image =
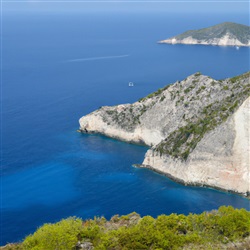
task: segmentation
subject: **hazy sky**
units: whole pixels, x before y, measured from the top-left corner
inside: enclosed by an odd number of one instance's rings
[[[25,1],[21,0],[2,0],[2,11],[21,11],[19,12],[27,11],[42,11],[65,12],[77,11],[84,12],[100,11],[102,12],[106,11],[115,12],[123,11],[130,12],[148,12],[146,11],[155,12],[211,12],[209,13],[218,12],[230,12],[234,13],[236,12],[249,13],[249,0],[240,0],[236,1],[228,0],[225,1],[221,0],[212,0],[210,1],[206,0],[192,1],[188,0],[162,1],[153,0],[149,1],[135,0],[121,0],[113,1],[97,0],[99,1],[91,0],[87,1],[73,0],[69,1],[61,0],[40,0],[36,1],[28,0]]]

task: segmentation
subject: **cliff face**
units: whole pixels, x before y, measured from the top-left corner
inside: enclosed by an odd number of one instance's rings
[[[159,43],[176,44],[189,44],[198,45],[196,44],[204,45],[208,45],[227,46],[250,46],[250,42],[246,44],[244,44],[237,39],[238,38],[229,33],[228,33],[223,36],[224,37],[218,38],[213,38],[205,40],[196,39],[191,36],[181,39],[179,39],[175,37],[160,41],[159,42]]]
[[[172,178],[187,184],[210,186],[245,194],[250,192],[249,160],[250,154],[249,140],[250,102],[249,98],[250,92],[249,73],[234,78],[217,81],[207,76],[197,73],[181,81],[168,86],[153,93],[135,103],[102,108],[80,119],[80,128],[82,132],[100,133],[107,136],[131,142],[142,143],[151,146],[146,155],[142,166],[165,174]]]
[[[196,44],[209,45],[232,46],[250,46],[250,28],[249,26],[233,23],[228,22],[220,24],[214,26],[198,30],[191,30],[165,40],[159,41],[159,43],[182,44]]]
[[[205,134],[203,138],[198,143],[194,150],[190,154],[186,161],[168,155],[162,154],[153,149],[148,150],[142,166],[150,168],[158,172],[165,174],[170,177],[186,184],[216,187],[221,189],[228,190],[245,194],[250,191],[250,133],[249,129],[250,119],[250,98],[248,98],[232,116],[227,119],[227,121],[218,126],[214,129]]]

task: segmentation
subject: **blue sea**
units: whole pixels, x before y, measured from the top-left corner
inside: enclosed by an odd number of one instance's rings
[[[250,202],[243,197],[206,188],[188,187],[176,183],[163,176],[146,169],[135,169],[131,164],[143,162],[147,147],[125,143],[98,135],[89,135],[77,133],[79,118],[102,106],[134,102],[140,98],[170,83],[181,80],[198,71],[217,79],[229,77],[244,73],[249,70],[249,48],[205,46],[163,45],[156,42],[190,29],[202,28],[226,21],[248,24],[248,18],[240,15],[220,14],[211,16],[207,15],[181,15],[149,12],[145,13],[108,12],[88,13],[57,13],[45,12],[33,13],[3,12],[2,49],[2,111],[1,118],[2,128],[1,191],[1,244],[19,241],[45,223],[58,221],[69,216],[77,216],[84,219],[102,216],[108,218],[116,214],[127,214],[135,211],[143,216],[150,215],[155,217],[161,214],[180,213],[199,213],[217,208],[222,205],[229,205],[250,210]],[[133,82],[135,87],[128,87],[128,82]]]

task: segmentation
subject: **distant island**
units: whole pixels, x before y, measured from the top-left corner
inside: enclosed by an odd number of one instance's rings
[[[179,182],[190,185],[208,186],[238,193],[248,196],[250,195],[249,154],[250,86],[250,72],[232,78],[221,80],[215,80],[198,72],[183,80],[167,86],[147,96],[132,104],[127,104],[109,107],[105,106],[80,119],[80,131],[88,133],[100,133],[110,137],[130,142],[146,144],[150,147],[142,164],[137,166],[148,168],[165,175]]]
[[[201,29],[197,30],[190,30],[176,36],[171,37],[165,40],[158,41],[158,43],[165,44],[163,43],[172,44],[195,44],[208,45],[231,46],[250,46],[250,26],[235,23],[231,22],[225,22],[220,24],[206,28]]]

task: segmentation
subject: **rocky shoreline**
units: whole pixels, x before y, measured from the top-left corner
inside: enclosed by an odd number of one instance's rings
[[[244,44],[242,43],[238,40],[234,38],[230,38],[230,36],[228,35],[219,39],[201,40],[194,39],[193,37],[188,37],[184,39],[180,39],[172,38],[164,40],[158,41],[159,44],[175,44],[194,45],[205,45],[210,46],[208,45],[217,46],[222,46],[241,47],[250,47],[250,43],[248,44]]]
[[[250,199],[250,192],[244,193],[235,192],[234,190],[231,190],[220,188],[219,187],[205,184],[196,182],[185,182],[185,181],[174,176],[168,173],[162,171],[149,165],[139,164],[133,164],[133,167],[138,168],[145,168],[150,170],[154,172],[164,176],[173,181],[184,186],[201,187],[208,188],[224,192],[234,194],[236,194],[248,199]]]
[[[220,46],[234,46],[238,48],[241,47],[250,47],[250,27],[246,25],[239,24],[230,22],[225,22],[220,24],[219,24],[206,28],[195,30],[190,30],[176,36],[171,37],[167,39],[159,41],[158,43],[177,44],[207,45]]]
[[[150,147],[146,154],[142,165],[164,174],[176,181],[189,185],[207,186],[240,194],[249,197],[250,189],[250,166],[249,162],[250,148],[250,132],[249,128],[250,112],[250,86],[249,82],[250,72],[239,76],[222,80],[216,80],[198,73],[190,76],[183,80],[167,86],[132,104],[127,104],[110,107],[105,106],[80,119],[80,130],[89,133],[99,133],[116,139],[139,144],[144,144]]]

